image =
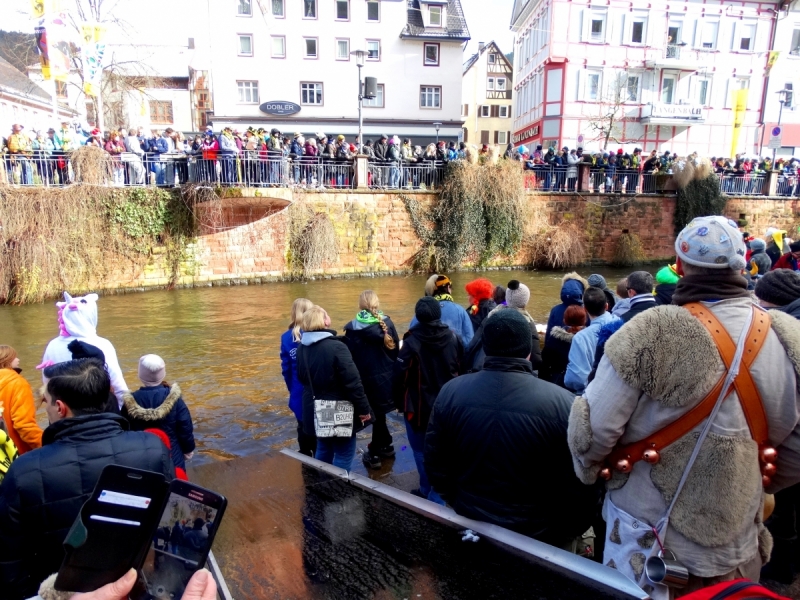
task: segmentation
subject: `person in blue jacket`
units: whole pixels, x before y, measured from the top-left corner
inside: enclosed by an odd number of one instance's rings
[[[560,293],[561,303],[552,308],[548,320],[545,341],[545,347],[552,344],[551,332],[554,327],[564,325],[564,315],[567,308],[572,305],[583,306],[583,293],[589,287],[587,281],[575,272],[572,272],[565,275],[562,280],[562,288]]]
[[[306,298],[296,298],[292,305],[291,314],[291,323],[288,330],[281,337],[281,345],[280,354],[283,377],[290,395],[289,400],[289,407],[295,415],[297,422],[297,438],[301,453],[313,457],[316,450],[316,437],[304,433],[302,421],[302,406],[303,386],[298,379],[297,366],[297,349],[299,345],[301,334],[301,326],[303,314],[314,305]]]
[[[471,341],[474,335],[474,331],[472,323],[466,310],[462,307],[454,302],[452,295],[452,288],[450,279],[445,275],[439,275],[435,282],[435,288],[433,296],[440,303],[441,313],[441,321],[445,324],[460,337],[463,346],[467,347]],[[409,325],[409,329],[415,326],[418,322],[415,316]]]

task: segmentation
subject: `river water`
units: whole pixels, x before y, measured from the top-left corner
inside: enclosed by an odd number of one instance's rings
[[[179,382],[194,419],[197,448],[193,462],[195,466],[212,461],[274,450],[295,444],[295,420],[287,405],[288,396],[281,374],[279,354],[281,334],[287,329],[291,304],[296,297],[306,297],[327,309],[338,332],[356,314],[359,292],[372,288],[380,297],[383,311],[393,318],[401,337],[413,315],[415,302],[422,294],[426,276],[412,276],[321,280],[304,283],[276,283],[263,285],[202,288],[104,296],[98,303],[99,321],[98,334],[114,343],[127,384],[134,390],[140,386],[136,373],[139,356],[148,353],[160,354],[167,363],[167,380]],[[24,375],[37,390],[42,380],[34,367],[39,363],[47,342],[58,334],[56,307],[53,302],[38,305],[0,306],[0,344],[12,345],[20,356]],[[550,308],[558,302],[562,272],[492,271],[484,273],[465,272],[452,275],[455,301],[467,305],[464,284],[480,275],[503,285],[515,277],[531,288],[531,299],[528,309],[537,322],[546,322]],[[606,277],[610,288],[630,270],[594,269]],[[48,422],[42,408],[36,413],[42,426]]]

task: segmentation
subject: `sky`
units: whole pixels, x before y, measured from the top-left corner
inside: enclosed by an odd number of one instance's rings
[[[513,50],[513,36],[509,27],[514,0],[461,0],[472,40],[468,43],[465,53],[467,57],[476,52],[479,42],[487,43],[494,40],[505,54]],[[33,25],[29,18],[30,0],[0,0],[0,28],[8,30],[32,31]],[[139,12],[148,13],[143,8],[143,4],[153,4],[153,0],[143,2],[142,0],[118,0],[120,5],[129,4]],[[165,10],[163,0],[154,3],[161,7],[156,12]],[[159,27],[155,29],[163,36]]]

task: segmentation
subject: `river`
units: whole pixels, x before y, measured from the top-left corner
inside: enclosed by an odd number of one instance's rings
[[[320,280],[303,283],[279,283],[251,286],[215,287],[103,296],[98,303],[98,333],[115,345],[127,384],[135,390],[140,386],[136,373],[139,356],[148,353],[160,354],[167,363],[167,380],[179,382],[194,419],[197,448],[193,462],[196,467],[210,461],[264,452],[294,445],[295,421],[287,406],[288,395],[282,378],[279,359],[280,335],[287,329],[290,307],[295,297],[306,297],[327,309],[338,332],[356,314],[359,293],[370,288],[380,296],[383,311],[393,319],[401,336],[406,331],[417,299],[421,296],[426,276],[409,276]],[[36,305],[0,306],[0,344],[12,345],[19,354],[24,377],[38,390],[41,380],[34,367],[39,363],[47,342],[58,334],[57,311],[53,302]],[[452,275],[455,301],[466,306],[465,283],[481,275],[503,285],[515,277],[531,288],[529,311],[537,322],[546,322],[550,308],[558,302],[562,273],[527,271],[491,271],[484,273],[465,272]],[[617,279],[631,271],[600,268],[593,271],[605,275],[612,290]],[[42,427],[47,423],[43,408],[36,413]],[[586,277],[591,271],[579,270]]]

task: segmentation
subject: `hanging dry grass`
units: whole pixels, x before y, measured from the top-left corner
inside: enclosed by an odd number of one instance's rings
[[[327,214],[313,211],[312,206],[303,202],[292,204],[288,211],[288,224],[287,231],[289,239],[289,253],[286,260],[292,271],[304,278],[308,278],[315,271],[322,268],[326,264],[335,264],[339,258],[338,240],[333,223]]]
[[[673,164],[672,168],[673,174],[673,180],[680,189],[687,187],[691,182],[705,179],[713,173],[713,166],[708,158],[691,158],[687,159],[682,159]]]
[[[630,267],[640,264],[645,260],[646,256],[642,243],[638,235],[634,233],[623,233],[617,241],[612,262],[613,266]]]
[[[526,246],[533,266],[538,268],[559,269],[574,267],[583,263],[586,258],[586,252],[585,235],[581,228],[574,223],[567,222],[556,226],[550,226],[545,230],[530,236]]]
[[[70,159],[73,169],[75,182],[80,183],[96,185],[108,185],[112,180],[112,162],[108,153],[96,146],[86,145],[75,151],[71,154]]]

